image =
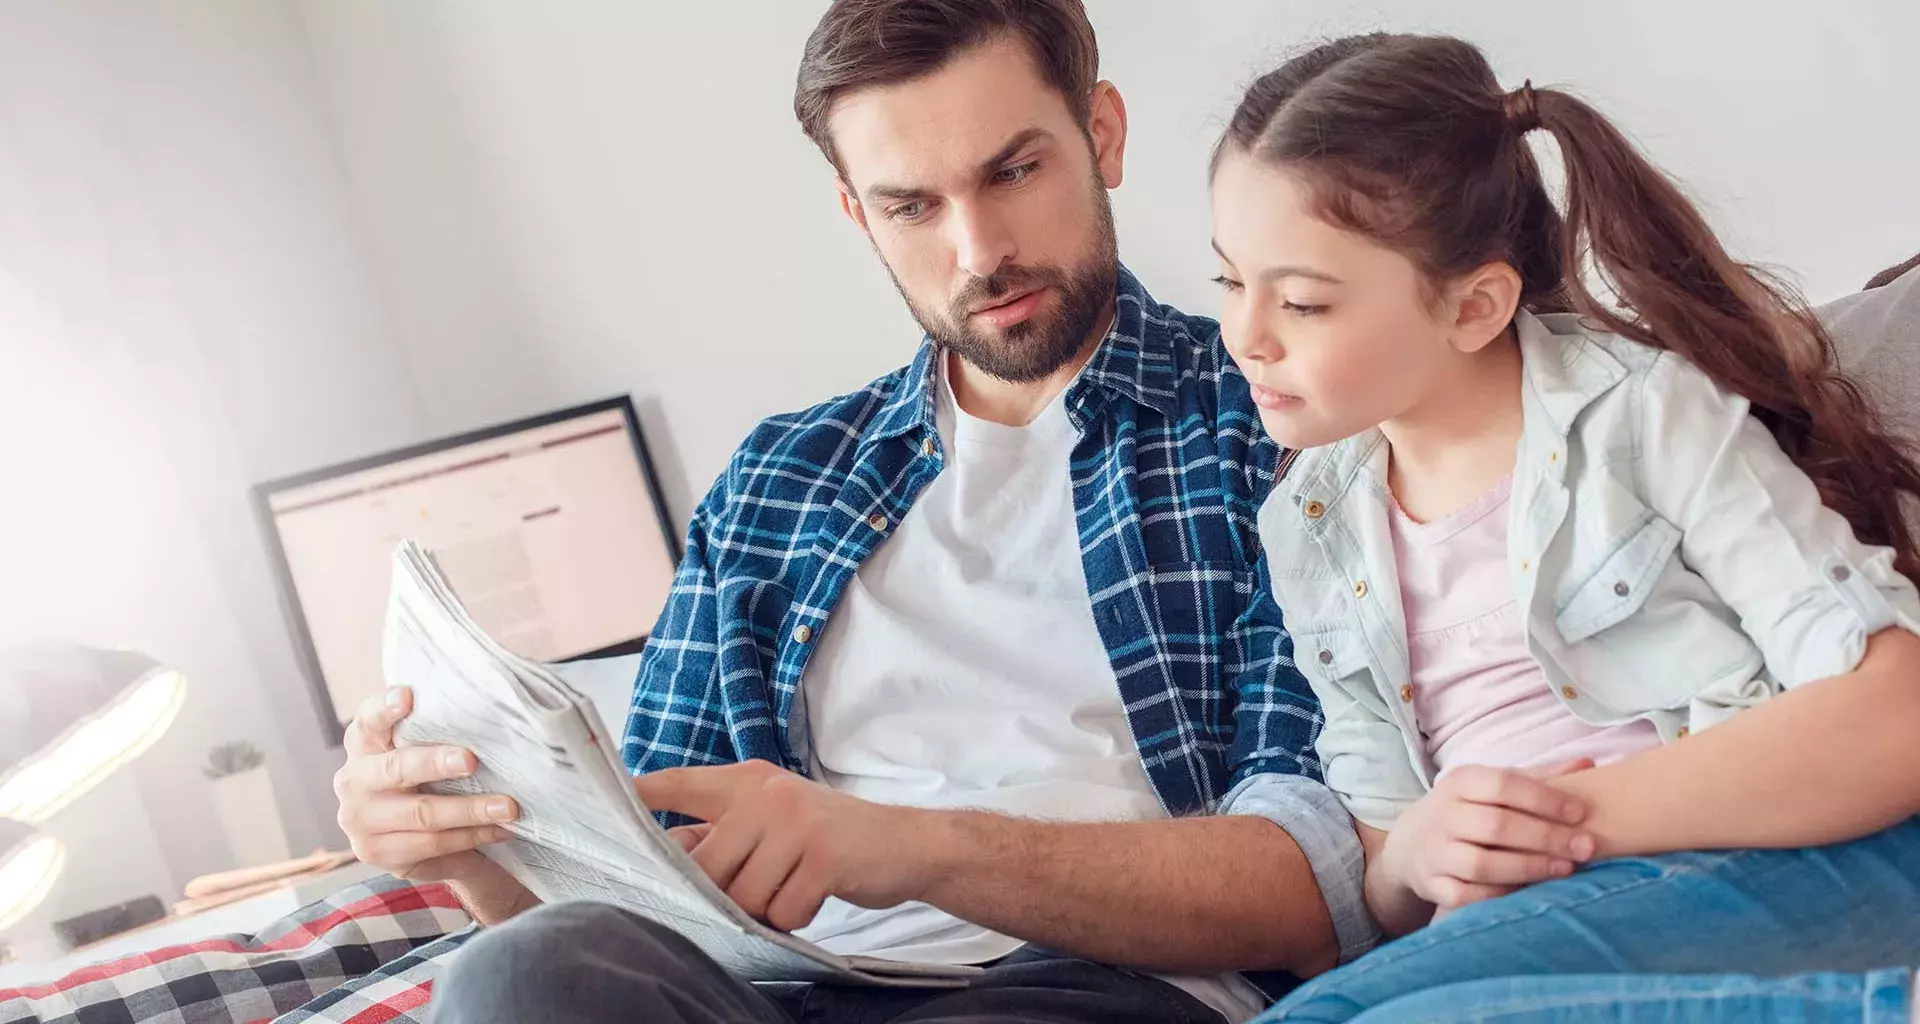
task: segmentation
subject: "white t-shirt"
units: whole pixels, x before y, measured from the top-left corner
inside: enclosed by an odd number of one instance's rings
[[[983,809],[1031,818],[1071,821],[1148,821],[1168,816],[1142,766],[1105,645],[1098,636],[1082,565],[1068,463],[1077,435],[1058,396],[1026,427],[1010,427],[975,418],[958,408],[943,371],[937,385],[936,422],[947,462],[888,540],[867,559],[847,586],[805,672],[802,689],[816,778],[840,791],[881,803],[922,807]],[[938,963],[985,963],[1013,952],[1024,944],[917,902],[877,912],[830,899],[812,924],[798,933],[832,951]],[[1257,1013],[1266,1003],[1243,977],[1167,978],[1237,1022]]]

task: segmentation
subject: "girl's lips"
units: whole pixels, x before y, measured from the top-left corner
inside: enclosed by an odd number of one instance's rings
[[[1251,393],[1254,401],[1260,408],[1277,411],[1289,410],[1303,404],[1303,400],[1297,396],[1287,394],[1256,384],[1250,384]]]

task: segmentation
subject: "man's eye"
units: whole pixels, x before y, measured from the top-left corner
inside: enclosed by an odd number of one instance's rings
[[[996,183],[1004,185],[1012,185],[1021,183],[1037,168],[1037,162],[1029,162],[1029,163],[1003,169],[995,175]]]
[[[923,201],[916,201],[895,206],[888,211],[889,218],[895,220],[913,221],[918,219],[924,215],[927,204]]]

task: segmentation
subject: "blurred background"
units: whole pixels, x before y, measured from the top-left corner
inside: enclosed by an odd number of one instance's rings
[[[792,121],[792,72],[822,3],[772,0],[667,4],[598,0],[0,0],[0,648],[53,641],[139,650],[188,680],[176,717],[138,760],[38,827],[64,839],[69,860],[62,915],[159,892],[245,860],[220,820],[208,752],[240,742],[260,757],[286,852],[341,847],[329,782],[341,754],[316,712],[311,677],[250,492],[259,483],[621,393],[634,399],[672,535],[755,420],[853,389],[910,358],[918,333],[862,237],[839,215],[828,169]],[[1849,292],[1920,245],[1920,134],[1913,131],[1920,5],[1907,0],[1758,5],[1722,0],[1339,2],[1335,0],[1089,0],[1105,65],[1132,112],[1126,183],[1115,198],[1123,258],[1159,297],[1200,313],[1214,311],[1204,160],[1242,85],[1297,46],[1324,35],[1374,28],[1451,31],[1485,46],[1507,83],[1568,84],[1615,117],[1700,199],[1737,254],[1782,270],[1817,301]]]

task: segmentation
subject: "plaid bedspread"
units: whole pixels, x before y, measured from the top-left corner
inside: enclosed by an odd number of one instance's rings
[[[83,968],[47,985],[0,991],[0,1024],[252,1024],[268,1022],[355,1024],[424,1024],[433,978],[473,932],[468,916],[445,885],[416,886],[387,876],[350,887],[279,921],[254,936],[234,935],[163,949]]]

